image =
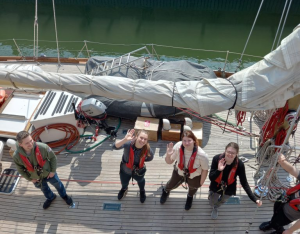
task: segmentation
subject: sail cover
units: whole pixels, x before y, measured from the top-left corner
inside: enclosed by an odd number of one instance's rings
[[[83,74],[63,74],[32,70],[22,70],[22,68],[18,68],[0,67],[0,86],[27,89],[64,90],[75,93],[87,94],[122,100],[129,100],[168,106],[172,106],[192,109],[203,116],[222,111],[231,107],[236,100],[235,109],[247,111],[269,109],[282,107],[288,99],[300,94],[300,28],[299,26],[288,36],[282,40],[280,47],[264,57],[264,59],[245,69],[232,75],[229,79],[215,78],[208,78],[199,76],[200,80],[171,81],[173,80],[159,80],[133,79],[115,76],[95,76]]]

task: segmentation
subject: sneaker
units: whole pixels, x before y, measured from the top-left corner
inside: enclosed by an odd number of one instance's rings
[[[165,190],[163,187],[162,194],[160,199],[160,203],[163,204],[164,204],[169,196],[170,193],[165,191]]]
[[[143,203],[145,202],[146,198],[145,189],[144,191],[140,191],[140,202]]]
[[[56,198],[56,194],[54,194],[54,198],[51,200],[47,199],[44,203],[43,205],[43,209],[45,209],[49,208],[51,204],[55,199]]]
[[[191,196],[187,195],[187,198],[185,206],[185,210],[189,210],[192,206],[193,198],[193,196]]]
[[[217,219],[218,217],[218,208],[213,208],[211,215],[212,220],[213,219]]]
[[[63,198],[67,204],[68,205],[74,204],[73,203],[73,201],[71,197],[66,194],[65,198],[64,196]]]
[[[263,222],[259,227],[260,230],[265,231],[272,229],[271,222],[272,221],[267,221],[269,222]]]
[[[127,189],[123,190],[125,189],[121,189],[118,194],[118,200],[120,200],[125,196],[126,196],[128,189],[127,187]]]

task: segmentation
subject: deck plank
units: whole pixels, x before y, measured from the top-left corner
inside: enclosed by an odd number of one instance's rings
[[[119,171],[119,165],[122,155],[122,150],[112,150],[112,141],[108,140],[98,147],[88,152],[75,154],[58,154],[58,165],[57,172],[67,189],[68,194],[72,196],[77,205],[76,209],[69,209],[62,199],[58,197],[47,211],[42,209],[44,198],[41,192],[34,187],[31,182],[21,179],[13,195],[0,195],[1,209],[6,212],[0,219],[0,225],[1,233],[152,233],[167,233],[177,234],[200,233],[215,234],[244,233],[252,220],[249,233],[254,234],[263,234],[257,229],[261,222],[269,220],[272,214],[273,201],[263,200],[263,206],[258,209],[255,216],[256,205],[250,200],[238,182],[237,194],[240,198],[241,205],[225,205],[220,208],[218,220],[212,220],[210,216],[211,210],[207,200],[209,181],[208,177],[203,186],[196,194],[191,210],[185,212],[184,207],[187,191],[181,187],[171,192],[169,199],[163,206],[159,202],[162,187],[170,178],[173,167],[165,163],[164,159],[167,141],[149,142],[156,153],[153,162],[147,163],[146,184],[146,190],[147,198],[144,204],[139,203],[138,186],[130,183],[128,195],[121,201],[117,201],[117,194],[120,188]],[[240,155],[250,159],[246,164],[246,172],[249,184],[253,189],[256,181],[253,177],[254,168],[257,167],[254,157],[256,147],[254,138],[247,137],[227,132],[223,134],[221,129],[205,122],[203,128],[203,148],[209,156],[210,162],[213,156],[224,151],[225,145],[231,141],[237,142],[240,146]],[[62,67],[46,64],[40,67],[46,71],[78,73],[84,73],[84,65],[80,64],[70,66],[64,63]],[[2,168],[16,168],[6,146],[2,160]],[[134,121],[122,120],[117,139],[124,137],[123,131],[134,127]],[[121,211],[107,211],[102,209],[105,202],[121,203]],[[76,151],[85,149],[93,144],[88,140],[82,140],[72,150]],[[252,122],[246,120],[243,125],[249,131],[259,133],[258,127]],[[117,125],[118,118],[108,118],[108,125]],[[281,169],[277,175],[284,180],[288,174]],[[298,133],[290,143],[298,144]],[[227,112],[218,113],[221,117],[226,117]],[[228,121],[235,122],[234,117],[230,116]]]

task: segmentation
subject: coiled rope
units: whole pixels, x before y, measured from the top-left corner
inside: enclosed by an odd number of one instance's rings
[[[60,131],[65,133],[65,137],[62,139],[54,142],[48,143],[49,147],[54,148],[62,146],[65,146],[57,152],[55,152],[55,154],[59,154],[61,152],[66,149],[70,149],[77,144],[80,138],[79,132],[78,132],[77,128],[73,125],[65,123],[58,123],[56,124],[52,124],[35,129],[31,134],[32,137],[34,141],[39,141],[39,136],[45,131],[47,131],[53,129]]]

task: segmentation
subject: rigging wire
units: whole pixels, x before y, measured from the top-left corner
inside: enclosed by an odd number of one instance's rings
[[[282,34],[286,21],[290,8],[292,1],[293,0],[290,0],[290,1],[287,11],[284,21],[281,31],[279,38],[277,42],[277,46],[276,47],[280,46],[279,45],[279,43],[281,39]]]
[[[61,66],[60,59],[59,51],[58,40],[57,32],[56,19],[55,8],[55,4],[54,0],[52,0],[53,6],[54,21],[55,29],[56,38],[57,48],[58,65],[59,66]]]
[[[33,53],[33,57],[36,58],[38,57],[38,15],[37,17],[38,11],[38,4],[37,0],[35,2],[35,11],[34,28],[34,44],[33,49],[34,49]]]
[[[235,71],[236,73],[238,69],[239,69],[242,62],[242,59],[248,43],[253,30],[257,20],[259,14],[264,1],[265,0],[262,0],[256,16],[251,29],[248,37],[244,47],[243,51],[239,60],[239,63]]]
[[[285,11],[287,4],[289,0],[286,0],[282,13],[278,26],[275,36],[272,46],[271,51],[272,52],[275,45],[275,44],[279,30],[281,26],[282,21]]]

